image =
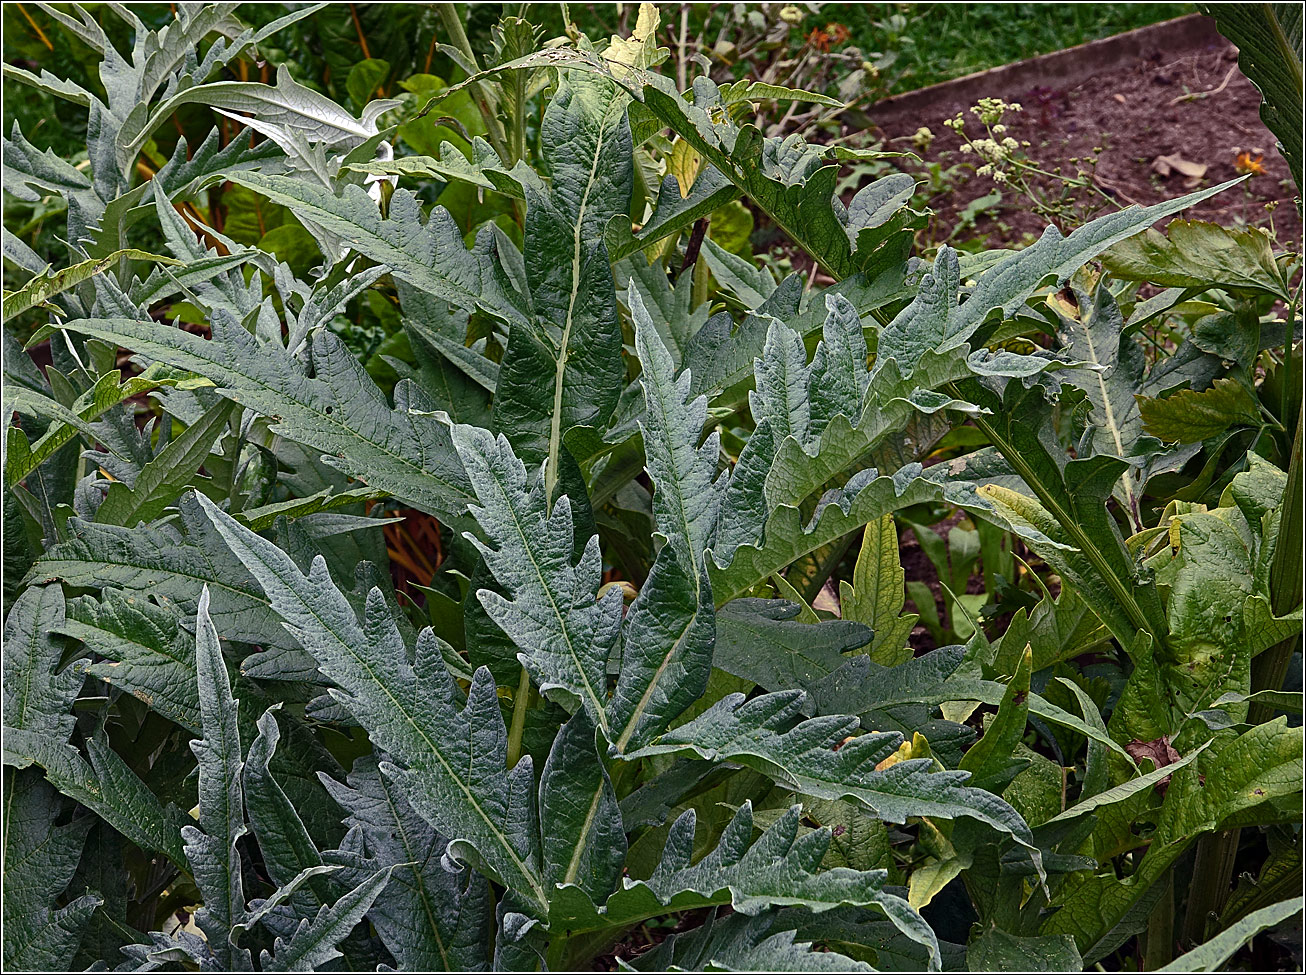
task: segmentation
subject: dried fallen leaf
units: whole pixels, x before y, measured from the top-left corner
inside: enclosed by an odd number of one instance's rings
[[[1168,177],[1173,171],[1191,179],[1198,179],[1204,176],[1208,166],[1185,159],[1179,153],[1156,156],[1150,167],[1162,177]]]

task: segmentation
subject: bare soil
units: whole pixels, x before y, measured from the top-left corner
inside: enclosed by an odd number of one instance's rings
[[[1157,157],[1175,155],[1207,167],[1196,186],[1211,186],[1240,175],[1235,164],[1240,153],[1247,153],[1265,169],[1245,184],[1197,205],[1185,215],[1230,225],[1272,226],[1282,247],[1299,250],[1302,225],[1294,200],[1296,192],[1286,162],[1259,116],[1260,94],[1238,69],[1236,48],[1222,39],[1181,50],[1152,50],[1106,68],[1066,91],[1047,86],[946,96],[928,110],[877,117],[874,108],[869,111],[892,148],[911,148],[910,137],[923,125],[937,136],[928,151],[918,153],[926,163],[974,164],[975,156],[960,154],[961,138],[941,122],[963,112],[973,138],[984,133],[968,107],[980,95],[1021,103],[1025,111],[1007,116],[1008,136],[1031,143],[1026,152],[1041,168],[1074,174],[1069,159],[1093,157],[1094,147],[1102,147],[1095,175],[1097,185],[1120,202],[1148,205],[1191,192],[1188,178],[1176,171],[1164,177],[1152,168]],[[984,236],[985,247],[1019,246],[1042,232],[1047,222],[1008,188],[1000,205],[976,221],[970,237]],[[967,168],[929,202],[944,235],[961,220],[967,204],[995,190],[996,184]],[[1046,189],[1054,186],[1053,180],[1039,180]],[[1271,214],[1264,205],[1278,204]]]

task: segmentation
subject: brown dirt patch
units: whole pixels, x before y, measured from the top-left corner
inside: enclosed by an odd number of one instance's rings
[[[1103,147],[1096,171],[1097,184],[1123,203],[1153,204],[1191,191],[1182,175],[1159,176],[1151,167],[1157,156],[1176,154],[1207,166],[1199,186],[1210,186],[1239,175],[1234,163],[1240,151],[1263,155],[1264,174],[1193,208],[1185,215],[1229,225],[1270,225],[1265,203],[1279,203],[1273,214],[1273,227],[1282,246],[1298,249],[1302,224],[1293,201],[1296,193],[1285,161],[1259,116],[1260,94],[1237,68],[1236,48],[1220,39],[1184,50],[1153,50],[1106,68],[1066,91],[1047,86],[982,93],[1023,104],[1024,112],[1007,115],[1008,135],[1032,143],[1025,152],[1046,170],[1060,165],[1073,174],[1068,159],[1091,157],[1095,146]],[[961,165],[950,182],[932,197],[929,205],[936,213],[934,239],[945,238],[970,202],[996,189],[991,178],[974,176],[975,156],[959,153],[960,138],[941,122],[963,111],[973,138],[983,131],[968,111],[971,99],[952,94],[926,110],[875,119],[892,148],[911,148],[909,139],[919,126],[928,126],[937,138],[921,159],[947,167]],[[977,219],[969,237],[983,236],[985,247],[1021,245],[1042,232],[1046,222],[1009,188],[998,206]],[[1181,98],[1195,92],[1213,92],[1203,97]],[[1040,179],[1044,188],[1053,186],[1053,180]]]

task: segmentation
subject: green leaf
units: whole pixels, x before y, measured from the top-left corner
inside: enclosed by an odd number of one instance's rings
[[[1145,433],[1167,443],[1197,443],[1217,436],[1232,426],[1254,426],[1263,422],[1258,403],[1243,383],[1234,377],[1223,377],[1214,380],[1210,387],[1199,392],[1191,389],[1180,390],[1164,398],[1136,397]]]
[[[39,274],[30,279],[19,289],[13,292],[5,291],[3,297],[3,320],[7,321],[32,307],[45,304],[50,298],[85,282],[122,261],[136,260],[171,266],[179,265],[183,262],[134,248],[126,248],[114,252],[104,257],[81,262],[58,271]]]
[[[628,213],[633,182],[631,136],[625,110],[629,98],[614,84],[596,76],[578,73],[566,76],[546,110],[540,133],[542,154],[553,175],[549,191],[527,184],[524,259],[534,315],[511,326],[495,392],[494,425],[508,436],[519,455],[532,465],[546,458],[546,492],[551,504],[559,476],[563,437],[576,426],[605,427],[615,405],[624,376],[614,284],[602,233],[613,216]]]
[[[1210,972],[1220,970],[1229,959],[1252,940],[1255,936],[1288,920],[1301,912],[1304,904],[1301,896],[1253,912],[1208,941],[1162,967],[1157,971],[1188,972]]]
[[[95,894],[85,893],[61,907],[53,906],[76,872],[88,831],[96,820],[85,816],[57,826],[62,804],[60,796],[34,768],[18,771],[8,767],[4,771],[3,854],[5,868],[3,872],[3,964],[8,970],[59,971],[69,969],[91,914],[101,902]]]
[[[733,914],[719,919],[714,910],[700,927],[689,931],[672,933],[657,945],[635,958],[627,967],[639,971],[757,971],[788,972],[872,972],[877,970],[865,963],[831,950],[817,949],[810,943],[796,940],[797,932],[791,929],[772,932],[776,924],[773,915],[765,914],[754,917],[744,914]]]
[[[1291,3],[1267,3],[1235,7],[1218,4],[1204,5],[1204,12],[1213,17],[1220,32],[1238,47],[1240,68],[1262,93],[1261,118],[1276,137],[1298,188],[1303,186],[1303,139],[1297,116],[1303,97],[1303,21],[1300,7]]]
[[[1018,745],[1024,736],[1029,712],[1030,680],[1032,669],[1032,654],[1027,648],[1015,674],[1007,686],[992,722],[987,724],[980,740],[965,753],[959,767],[971,773],[974,784],[995,791],[994,780],[1004,777]]]
[[[1172,773],[1149,849],[1138,870],[1122,881],[1110,868],[1096,874],[1078,873],[1068,877],[1052,904],[1058,908],[1042,925],[1042,934],[1072,934],[1087,964],[1114,950],[1135,928],[1119,927],[1133,908],[1201,834],[1242,824],[1242,816],[1277,799],[1299,795],[1302,789],[1302,729],[1289,729],[1283,717],[1254,727],[1238,736],[1217,741],[1202,752],[1195,762]],[[1266,822],[1264,813],[1249,821]]]
[[[699,717],[664,734],[657,742],[628,757],[692,752],[706,759],[736,762],[756,770],[801,793],[827,799],[849,799],[860,803],[886,822],[905,822],[908,817],[973,818],[1009,836],[1032,850],[1029,829],[1014,810],[991,793],[965,785],[966,773],[932,771],[928,760],[901,761],[880,771],[875,766],[895,752],[903,737],[897,734],[867,734],[850,738],[860,729],[858,718],[834,715],[809,719],[789,727],[802,714],[805,694],[800,691],[779,691],[744,701],[744,694],[729,694]]]
[[[249,967],[249,952],[231,942],[232,927],[243,921],[246,911],[238,840],[246,833],[241,775],[244,760],[237,718],[238,703],[232,696],[229,678],[215,629],[209,615],[209,594],[206,586],[199,597],[196,621],[196,669],[204,737],[191,742],[199,767],[199,826],[183,826],[181,834],[185,842],[185,854],[205,904],[196,914],[196,923],[204,932],[214,956],[227,967]]]
[[[345,825],[361,830],[370,861],[378,866],[393,866],[391,878],[367,914],[390,953],[404,970],[416,971],[477,970],[484,967],[491,905],[489,884],[471,869],[453,873],[440,863],[448,844],[414,809],[393,781],[383,774],[374,755],[357,758],[345,786],[322,777],[330,795],[347,813]]]
[[[98,590],[119,589],[130,599],[158,598],[174,605],[176,616],[190,616],[196,611],[201,588],[209,587],[211,616],[231,641],[284,647],[289,642],[261,589],[208,523],[193,497],[183,497],[178,503],[186,532],[184,536],[171,526],[124,528],[68,519],[69,538],[50,547],[25,578],[25,584],[59,580],[72,587]],[[107,622],[103,612],[75,617],[94,627],[105,626],[113,636],[141,626],[141,621]],[[152,627],[164,626],[161,615],[150,610],[139,611],[153,617]],[[150,646],[151,652],[164,652],[161,646]]]
[[[272,774],[270,763],[280,740],[280,732],[274,714],[275,705],[258,718],[257,734],[250,746],[242,772],[242,785],[251,827],[258,839],[259,849],[269,876],[278,887],[289,884],[303,871],[323,866],[323,859],[292,802]],[[308,881],[314,895],[311,902],[322,903],[322,894],[330,889],[325,882],[313,878]]]
[[[658,554],[650,573],[622,623],[622,657],[616,685],[607,709],[608,723],[615,754],[641,747],[663,732],[675,719],[698,700],[706,688],[712,667],[716,620],[709,581],[701,568],[691,568],[677,555],[677,547],[668,542]]]
[[[377,872],[351,891],[343,895],[331,906],[323,906],[312,920],[302,919],[289,941],[277,937],[271,956],[266,950],[262,952],[261,961],[264,971],[317,971],[321,965],[341,956],[338,946],[358,924],[389,881],[391,874],[391,867]]]
[[[201,497],[199,503],[227,545],[255,576],[297,641],[316,659],[323,675],[338,686],[331,694],[367,728],[371,741],[407,766],[404,770],[385,764],[382,770],[398,782],[418,812],[451,839],[450,856],[474,860],[479,867],[545,908],[546,900],[531,839],[533,813],[522,791],[533,777],[532,764],[526,757],[509,773],[506,769],[507,736],[491,676],[484,667],[476,672],[464,707],[458,708],[459,691],[443,662],[441,642],[427,629],[420,635],[413,663],[379,588],[369,592],[363,625],[331,579],[322,557],[316,557],[307,577],[282,550],[256,535]]]
[[[223,401],[209,410],[181,434],[170,441],[142,468],[131,485],[120,482],[112,483],[95,515],[97,522],[131,527],[142,521],[151,521],[172,504],[196,478],[199,469],[226,427],[234,405],[229,401]]]
[[[615,791],[597,751],[595,727],[582,710],[572,717],[557,734],[543,768],[539,785],[542,867],[544,880],[551,887],[576,886],[595,902],[607,897],[618,886],[627,853],[627,842]]]
[[[1167,226],[1165,234],[1153,229],[1114,245],[1101,256],[1102,263],[1113,276],[1127,280],[1147,281],[1167,287],[1208,289],[1216,285],[1243,291],[1262,291],[1289,301],[1291,289],[1275,259],[1269,236],[1262,229],[1224,227],[1211,222],[1176,219]]]
[[[901,615],[905,600],[905,573],[900,563],[898,535],[893,516],[888,513],[866,525],[851,584],[845,581],[840,582],[840,606],[842,619],[864,623],[875,632],[868,653],[874,662],[888,666],[904,663],[912,654],[906,642],[918,618],[915,614]]]
[[[193,377],[170,377],[167,369],[152,365],[136,376],[120,381],[121,373],[116,370],[102,374],[92,387],[67,406],[26,388],[6,387],[6,409],[56,420],[35,443],[31,445],[21,430],[11,426],[6,442],[5,483],[9,486],[18,483],[81,431],[92,444],[98,440],[89,424],[126,400],[162,386],[191,389],[212,384],[207,380]],[[145,327],[158,328],[154,322]]]
[[[29,588],[12,604],[4,624],[3,681],[3,715],[5,728],[48,735],[57,742],[66,742],[75,724],[72,707],[85,681],[81,663],[60,670],[62,649],[52,637],[65,623],[65,606],[62,590],[56,585]]]
[[[1026,937],[1014,935],[994,927],[972,940],[967,949],[966,961],[970,971],[1005,971],[1020,970],[1034,972],[1062,972],[1083,970],[1083,962],[1072,938],[1066,935]]]
[[[318,450],[349,475],[438,516],[456,519],[462,514],[469,491],[449,441],[447,428],[434,417],[402,408],[392,409],[351,352],[331,332],[314,332],[310,345],[315,378],[309,378],[296,358],[276,343],[261,344],[242,326],[219,311],[212,317],[212,338],[207,340],[186,331],[128,319],[88,319],[66,323],[64,327],[124,345],[145,356],[184,368],[210,379],[232,401],[275,419],[273,431]]]
[[[670,912],[729,903],[740,913],[754,916],[773,906],[800,905],[817,912],[848,905],[879,908],[907,936],[930,949],[931,971],[938,968],[938,945],[932,930],[906,902],[883,889],[887,875],[884,870],[860,871],[842,867],[821,871],[820,866],[832,834],[825,828],[799,835],[800,805],[793,806],[755,842],[752,803],[746,801],[725,829],[716,848],[691,865],[697,816],[691,808],[672,824],[661,859],[648,880],[629,880],[597,911],[576,888],[562,887],[550,917],[550,930],[558,935],[623,926]]]
[[[717,635],[712,664],[728,673],[754,682],[766,690],[809,686],[848,662],[846,653],[865,646],[872,632],[853,620],[831,620],[814,623],[801,622],[795,619],[801,609],[797,604],[779,599],[745,599],[732,600],[717,611]]]
[[[676,378],[672,359],[656,330],[637,290],[631,289],[629,301],[636,334],[636,347],[642,368],[640,380],[644,395],[645,411],[640,420],[649,475],[654,484],[653,509],[655,521],[685,565],[702,566],[704,552],[715,529],[718,509],[728,478],[718,476],[720,433],[713,431],[700,446],[698,442],[707,420],[707,397],[691,397],[692,376],[687,369]]]
[[[230,180],[298,213],[330,232],[364,256],[388,267],[394,275],[417,289],[465,310],[481,309],[511,323],[524,318],[509,287],[494,262],[489,238],[480,239],[470,251],[464,246],[463,235],[446,209],[437,206],[424,223],[418,199],[407,190],[396,191],[390,199],[388,214],[383,218],[375,203],[361,186],[347,184],[340,195],[295,177],[248,172],[225,173]]]
[[[574,532],[571,498],[563,495],[548,513],[543,478],[531,480],[506,439],[481,428],[459,425],[452,427],[453,441],[480,502],[471,510],[486,540],[472,538],[503,593],[482,589],[476,595],[493,621],[509,635],[521,652],[517,654],[541,691],[573,706],[581,705],[597,728],[608,735],[605,694],[607,650],[616,642],[621,618],[621,595],[612,589],[599,601],[594,600],[601,578],[597,535],[590,538],[577,562],[573,562]]]
[[[143,850],[161,853],[182,869],[189,869],[180,836],[157,798],[115,751],[99,738],[88,742],[89,762],[74,748],[45,732],[23,731],[6,727],[4,748],[5,763],[23,767],[34,762],[42,767],[51,785],[94,812]]]

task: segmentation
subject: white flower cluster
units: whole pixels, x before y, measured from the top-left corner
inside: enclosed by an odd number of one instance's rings
[[[1000,121],[1007,111],[1022,111],[1020,103],[1008,103],[998,98],[983,98],[969,110],[985,127],[990,136],[971,140],[964,132],[966,122],[962,113],[958,112],[954,118],[944,120],[944,125],[954,130],[965,140],[959,150],[964,154],[975,154],[980,158],[981,164],[976,171],[979,176],[991,176],[995,182],[1003,183],[1008,181],[1007,165],[1012,161],[1014,153],[1021,148],[1022,143],[1007,135],[1007,126]]]

